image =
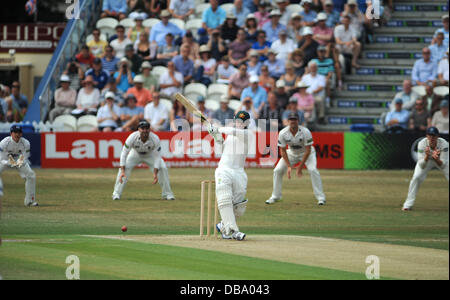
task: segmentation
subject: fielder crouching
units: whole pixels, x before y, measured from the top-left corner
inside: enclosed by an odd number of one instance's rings
[[[134,167],[142,163],[147,164],[152,171],[153,169],[153,184],[159,183],[162,189],[162,198],[165,200],[175,200],[175,198],[170,185],[168,170],[164,161],[161,156],[160,140],[156,134],[150,132],[150,124],[146,121],[141,121],[138,125],[138,130],[130,135],[127,139],[123,147],[120,160],[120,168],[117,177],[113,194],[112,196],[113,200],[120,200],[123,190]]]
[[[218,167],[215,172],[216,196],[219,210],[222,220],[216,226],[217,230],[221,233],[224,239],[229,239],[244,240],[246,234],[240,231],[236,222],[236,218],[244,215],[248,201],[245,197],[247,189],[247,176],[244,169],[245,163],[248,153],[248,144],[249,140],[248,131],[248,127],[250,116],[246,111],[239,111],[235,117],[235,127],[229,127],[217,128],[211,124],[208,131],[214,137],[216,142],[223,143],[223,149],[221,158]],[[227,135],[226,141],[223,141],[222,134]]]
[[[17,169],[21,177],[25,179],[25,188],[26,194],[24,202],[25,206],[38,206],[38,204],[35,200],[35,195],[36,177],[35,172],[31,169],[29,161],[30,153],[30,144],[28,140],[22,137],[22,128],[18,125],[12,125],[10,129],[10,136],[3,139],[0,143],[0,175],[6,168]],[[3,197],[3,184],[0,176],[0,197]]]

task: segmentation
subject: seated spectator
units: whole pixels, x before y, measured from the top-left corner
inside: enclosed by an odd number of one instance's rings
[[[106,99],[106,93],[111,92],[115,94],[115,103],[120,106],[123,106],[124,102],[124,92],[123,92],[117,88],[116,80],[114,77],[110,77],[107,84],[103,90],[101,92],[101,96],[100,100],[102,104],[103,105]]]
[[[94,87],[94,81],[92,76],[87,76],[85,80],[83,81],[84,87],[79,90],[76,103],[76,108],[71,112],[73,116],[79,117],[88,114],[93,115],[97,115],[97,109],[100,104],[100,93],[98,89]]]
[[[443,100],[440,104],[440,110],[435,113],[434,114],[431,121],[431,126],[432,126],[436,127],[439,131],[440,133],[447,134],[449,133],[449,123],[448,104],[449,104],[447,100]]]
[[[291,14],[292,14],[290,10],[287,9],[287,8],[290,3],[290,1],[288,0],[276,0],[276,5],[281,15],[280,19],[280,23],[284,25],[285,26],[287,26],[290,20]]]
[[[292,94],[296,88],[296,83],[300,80],[301,76],[298,76],[295,72],[294,66],[292,62],[288,61],[285,65],[285,72],[280,78],[280,80],[282,80],[284,84],[284,90],[285,88],[287,94]]]
[[[259,61],[259,55],[257,51],[253,49],[251,51],[250,49],[249,56],[250,58],[248,62],[247,61],[248,74],[252,75],[256,75],[259,76],[261,72],[262,63],[263,62]]]
[[[168,9],[169,7],[169,1],[167,0],[151,0],[150,3],[149,9],[150,13],[150,16],[155,18],[159,18],[163,11]]]
[[[60,79],[60,85],[62,86],[55,91],[54,100],[55,107],[49,112],[49,122],[53,122],[56,117],[62,115],[69,114],[76,106],[77,92],[70,87],[70,78],[66,75],[62,75]]]
[[[298,99],[295,97],[291,97],[286,108],[283,113],[282,118],[283,126],[285,127],[289,125],[289,116],[291,113],[295,113],[298,115],[299,123],[300,125],[304,126],[305,122],[305,119],[303,111],[299,110],[298,109]]]
[[[323,124],[325,120],[325,100],[326,92],[325,94],[326,84],[326,77],[317,73],[317,68],[318,70],[317,64],[312,60],[308,65],[309,73],[302,77],[302,81],[310,87],[306,91],[314,97],[316,110],[318,114],[319,123]]]
[[[395,110],[390,112],[386,115],[385,124],[387,128],[387,133],[403,133],[408,128],[408,124],[410,113],[406,110],[402,108],[403,100],[399,98],[395,100]]]
[[[165,131],[168,129],[169,119],[169,111],[165,105],[160,103],[160,97],[158,92],[153,92],[153,99],[152,103],[148,103],[145,107],[144,113],[144,117],[151,125],[152,131]]]
[[[225,41],[221,38],[219,29],[214,29],[211,34],[211,38],[206,42],[206,45],[211,49],[212,57],[218,61],[225,55],[227,55],[227,48],[225,44]]]
[[[138,123],[144,118],[144,108],[136,105],[137,101],[133,94],[128,94],[125,100],[125,106],[121,110],[120,119],[122,126],[115,131],[133,131],[137,130]]]
[[[442,32],[444,35],[444,40],[443,42],[444,44],[448,49],[449,45],[449,16],[448,11],[446,14],[441,17],[442,21],[443,27],[439,28],[435,31],[432,43],[434,44],[436,42],[436,38],[438,34],[438,33]]]
[[[246,18],[250,13],[250,11],[244,6],[243,5],[243,0],[234,0],[234,5],[232,9],[231,8],[231,13],[237,18],[236,25],[240,27],[245,27]]]
[[[13,81],[11,88],[11,94],[4,100],[8,103],[8,107],[7,118],[8,122],[21,122],[26,114],[28,107],[28,100],[26,96],[20,93],[20,89],[21,85],[18,81]]]
[[[259,79],[257,76],[253,75],[250,78],[250,86],[249,86],[242,91],[241,97],[240,99],[242,103],[247,97],[250,97],[252,100],[256,110],[260,111],[263,106],[267,103],[267,93],[264,88],[262,88],[259,84]]]
[[[182,91],[184,81],[182,73],[176,71],[174,61],[169,61],[167,65],[168,71],[162,74],[159,80],[160,88],[160,96],[166,97],[170,99],[177,93]]]
[[[319,45],[313,38],[313,32],[311,28],[309,27],[304,27],[303,30],[303,39],[299,42],[298,47],[299,50],[303,52],[303,57],[306,64],[311,60],[317,57],[317,49]]]
[[[134,18],[135,24],[135,26],[129,28],[127,33],[127,37],[133,44],[137,41],[138,41],[140,37],[143,33],[147,35],[147,41],[148,39],[149,29],[143,26],[143,24],[144,18],[139,14]]]
[[[297,102],[297,109],[303,112],[304,114],[304,119],[306,123],[311,123],[315,121],[314,116],[314,97],[306,91],[309,87],[305,82],[301,81],[297,83],[298,92],[293,95],[290,99],[289,102],[296,100]]]
[[[6,116],[8,111],[8,104],[3,97],[4,97],[4,88],[2,84],[0,84],[0,123],[7,122]]]
[[[234,14],[230,12],[226,14],[226,19],[224,23],[220,26],[220,33],[221,37],[225,42],[226,45],[236,40],[239,28],[236,24],[237,19],[235,15],[232,15]],[[242,28],[244,37],[243,40],[245,40],[246,36],[244,28],[243,30]]]
[[[260,108],[258,118],[266,121],[266,130],[269,131],[277,130],[278,131],[282,129],[283,127],[282,119],[283,109],[278,106],[276,95],[272,92],[270,92],[267,97],[268,104]]]
[[[168,33],[172,33],[174,37],[183,36],[185,32],[176,25],[169,21],[171,15],[168,10],[163,10],[161,13],[161,22],[157,23],[151,28],[150,35],[150,42],[155,43],[160,47],[166,44],[165,38]]]
[[[296,48],[296,43],[292,40],[288,38],[286,30],[281,30],[279,33],[279,39],[278,39],[272,43],[271,48],[271,49],[277,53],[276,58],[284,63],[288,61],[289,57],[289,54],[293,52]]]
[[[306,65],[307,65],[305,60],[304,59],[304,55],[302,50],[298,49],[295,49],[291,54],[291,62],[294,68],[295,74],[300,77],[305,73]]]
[[[158,46],[155,44],[151,45],[149,41],[149,37],[147,33],[143,31],[139,36],[138,40],[134,43],[134,50],[138,56],[139,56],[142,61],[148,61],[148,62],[153,60],[156,59]]]
[[[83,45],[80,52],[75,56],[76,60],[80,65],[80,68],[84,71],[82,72],[86,72],[87,69],[92,68],[93,64],[94,61],[96,57],[91,53],[89,48],[87,45]]]
[[[365,19],[364,16],[358,8],[357,5],[357,1],[355,0],[348,0],[346,5],[344,9],[343,15],[349,16],[350,20],[350,27],[356,34],[358,39],[359,39],[364,30],[364,23]]]
[[[70,77],[70,87],[75,90],[77,91],[79,90],[81,86],[81,82],[84,78],[84,73],[79,63],[75,61],[72,61],[67,64],[66,70],[62,73]]]
[[[246,40],[252,45],[257,41],[257,37],[258,29],[257,21],[254,14],[248,14],[245,20],[245,24],[244,28],[246,32]],[[240,1],[242,0],[238,0],[236,1]]]
[[[174,44],[174,37],[171,33],[167,33],[166,38],[166,45],[159,47],[158,47],[156,59],[153,63],[156,66],[166,66],[168,62],[169,61],[173,59],[178,55],[179,47]]]
[[[105,54],[105,50],[108,45],[107,41],[103,40],[100,39],[101,35],[101,31],[96,28],[92,31],[93,39],[87,43],[88,48],[89,46],[89,50],[95,57],[100,58],[102,58]]]
[[[315,26],[313,28],[313,38],[318,44],[322,46],[326,46],[331,42],[333,41],[333,29],[329,27],[328,28],[326,24],[327,16],[325,13],[319,13],[317,17],[317,21]]]
[[[257,32],[257,39],[256,43],[253,44],[251,48],[257,51],[259,55],[259,59],[262,63],[263,62],[268,59],[267,58],[268,51],[270,50],[271,44],[269,41],[266,41],[266,34],[263,30]]]
[[[118,65],[119,61],[121,60],[114,55],[114,50],[111,46],[107,46],[105,49],[105,55],[102,59],[102,65],[104,70],[111,76],[118,70]]]
[[[171,131],[190,131],[190,126],[192,123],[192,117],[186,110],[186,109],[179,101],[175,100],[170,114],[170,127]]]
[[[205,103],[205,98],[202,96],[198,96],[197,99],[197,108],[211,123],[213,112],[206,108]],[[193,125],[192,130],[195,131],[208,131],[208,127],[206,123],[202,124],[200,119],[196,117],[194,118],[193,119]]]
[[[104,71],[102,67],[102,63],[101,59],[97,58],[96,58],[93,63],[93,68],[89,69],[86,73],[85,76],[92,76],[95,82],[94,86],[100,90],[101,90],[105,87],[108,82],[109,78],[109,74],[105,71]]]
[[[99,131],[106,132],[110,132],[116,130],[118,127],[118,121],[120,120],[121,110],[119,106],[114,103],[114,99],[115,97],[113,93],[106,94],[106,104],[99,108],[97,114],[97,119]]]
[[[183,78],[183,82],[184,84],[188,84],[193,78],[194,72],[194,63],[193,61],[189,59],[189,55],[190,51],[189,46],[185,45],[182,45],[180,51],[180,55],[175,56],[172,60],[174,64],[176,71],[180,72],[182,74]]]
[[[195,39],[194,38],[192,32],[188,30],[182,40],[182,44],[184,44],[188,45],[190,50],[189,57],[192,61],[194,61],[199,58],[199,45]],[[213,57],[217,60],[217,59],[214,55]],[[211,49],[211,45],[209,45],[210,47]]]
[[[334,9],[334,5],[333,0],[325,0],[324,14],[325,13],[327,17],[326,24],[326,26],[330,28],[334,28],[335,26],[339,24],[340,20],[340,13],[336,10]]]
[[[425,88],[425,94],[426,95],[422,96],[422,99],[426,105],[431,114],[433,114],[437,111],[439,110],[439,105],[442,98],[434,93],[434,87],[428,84]]]
[[[226,13],[224,9],[219,6],[218,5],[218,0],[210,0],[210,7],[206,9],[203,13],[202,18],[202,22],[203,22],[202,26],[206,31],[207,29],[208,34],[211,34],[213,29],[219,28],[225,21],[226,17]]]
[[[246,39],[246,34],[244,30],[245,29],[239,29],[237,32],[237,38],[229,45],[228,56],[232,65],[237,66],[244,62],[248,60],[249,56],[248,55],[251,48],[250,42],[249,44]]]
[[[136,74],[135,73],[131,71],[131,64],[124,56],[119,62],[119,64],[118,71],[115,72],[113,76],[116,80],[116,82],[118,89],[125,93],[133,84],[133,78],[134,78]]]
[[[129,88],[127,92],[127,96],[129,94],[133,94],[137,100],[137,101],[136,105],[140,107],[145,107],[148,103],[152,101],[152,96],[151,92],[143,87],[144,81],[144,79],[142,75],[136,75],[134,79],[134,87]]]
[[[103,3],[102,12],[100,18],[104,18],[109,17],[115,18],[121,20],[126,18],[126,14],[128,9],[126,0],[104,0]]]
[[[279,32],[282,30],[286,30],[286,26],[280,23],[280,19],[281,15],[280,11],[276,9],[275,9],[270,12],[270,22],[267,23],[262,26],[262,30],[266,32],[267,36],[267,41],[271,43],[275,42],[278,38],[279,36]]]
[[[423,100],[421,99],[417,99],[419,100],[416,100],[414,109],[412,109],[411,114],[409,120],[409,129],[414,132],[418,133],[422,135],[424,134],[430,121],[431,121],[430,116],[430,115]]]
[[[257,11],[253,13],[257,21],[257,26],[258,28],[262,28],[265,24],[270,23],[270,11],[269,13],[271,3],[267,1],[259,1],[257,5]]]
[[[418,85],[426,86],[427,85],[435,85],[436,80],[437,76],[437,63],[431,59],[431,52],[429,48],[425,47],[422,51],[423,58],[417,60],[414,64],[412,72],[412,80],[413,84]]]
[[[446,56],[439,62],[438,67],[438,72],[437,70],[438,76],[438,85],[447,86],[449,85],[449,49],[447,48],[446,52]]]
[[[275,82],[274,78],[271,77],[269,73],[269,68],[267,65],[263,65],[261,68],[261,75],[257,78],[259,78],[259,85],[265,89],[267,93],[268,93],[273,90],[274,90],[275,86]]]
[[[195,1],[193,0],[171,0],[168,9],[172,16],[172,18],[181,19],[179,20],[187,21],[190,16],[194,14],[195,10]]]
[[[410,80],[404,80],[403,82],[403,86],[402,91],[398,92],[395,96],[390,105],[390,109],[391,111],[395,110],[395,100],[399,98],[402,99],[403,103],[403,109],[410,110],[415,107],[414,106],[416,102],[416,101],[420,96],[412,90],[412,84]],[[431,101],[430,104],[431,106]]]
[[[288,25],[286,30],[288,35],[288,38],[292,40],[296,43],[300,42],[302,38],[302,34],[303,28],[302,23],[302,19],[301,15],[297,12],[295,12],[291,14],[290,21]]]
[[[263,66],[267,66],[269,71],[269,75],[276,80],[278,80],[285,72],[285,66],[284,61],[277,59],[277,53],[274,49],[270,49],[268,53],[268,60],[266,60],[263,64]]]
[[[136,74],[139,73],[142,63],[142,58],[138,55],[135,53],[133,45],[130,44],[125,47],[125,56],[124,56],[131,64],[131,71]]]
[[[221,97],[220,102],[220,107],[217,111],[213,113],[213,120],[217,121],[223,126],[224,126],[234,119],[235,112],[228,106],[229,102],[227,96],[226,97],[225,95]]]
[[[217,83],[228,84],[229,82],[230,77],[237,72],[238,72],[236,68],[230,64],[228,56],[223,56],[221,62],[217,68],[217,74],[218,76]]]
[[[212,83],[215,79],[216,67],[216,61],[213,57],[212,59],[210,49],[205,45],[200,46],[200,55],[201,59],[196,62],[195,66],[196,68],[195,81],[202,83],[207,86]]]
[[[274,92],[278,100],[278,106],[284,109],[286,109],[287,106],[289,101],[289,94],[286,89],[284,80],[281,79],[276,82],[276,87],[275,92]]]
[[[249,81],[249,75],[247,72],[247,68],[246,64],[241,64],[238,68],[239,71],[234,74],[230,77],[230,81],[229,85],[228,96],[231,99],[241,99],[241,94],[244,89],[249,86],[250,82]]]
[[[117,25],[119,26],[116,26],[116,30],[117,38],[111,41],[110,44],[113,48],[115,52],[115,56],[120,59],[124,57],[125,55],[125,49],[127,45],[133,45],[133,42],[127,38],[126,39],[125,32],[125,27],[121,25]]]
[[[434,62],[438,62],[443,58],[444,58],[446,53],[448,49],[448,46],[443,45],[444,37],[444,33],[439,31],[436,35],[435,39],[435,43],[431,45],[428,47],[431,53],[431,57],[430,59],[436,61]]]
[[[313,3],[312,0],[302,0],[301,4],[303,7],[303,11],[300,12],[300,14],[302,18],[302,26],[313,26],[316,18],[317,17],[317,13],[312,8]]]
[[[336,48],[340,54],[345,55],[343,54],[352,55],[352,67],[359,68],[357,61],[361,51],[361,46],[360,42],[358,42],[357,38],[357,34],[350,26],[351,17],[345,14],[342,20],[342,24],[335,27],[334,31],[334,35],[336,43]]]
[[[143,87],[150,91],[152,93],[160,88],[159,87],[158,79],[151,73],[152,67],[152,66],[149,62],[145,61],[142,65],[141,68],[142,72],[140,75],[144,78],[144,82]]]
[[[148,18],[149,18],[150,4],[151,0],[127,0],[128,2],[129,11],[132,12],[127,16],[131,19],[135,19],[138,17],[142,18],[144,20]]]
[[[336,86],[336,74],[334,66],[335,64],[333,60],[333,59],[325,57],[326,51],[326,47],[324,46],[319,46],[317,52],[317,54],[318,58],[310,61],[315,62],[318,68],[318,74],[322,75],[326,77],[326,95],[329,96],[331,95],[331,88]]]

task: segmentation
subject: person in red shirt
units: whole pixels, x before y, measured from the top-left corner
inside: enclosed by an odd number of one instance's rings
[[[144,81],[144,79],[142,75],[136,75],[134,79],[134,87],[129,88],[126,95],[133,94],[137,100],[136,106],[143,107],[144,107],[149,103],[152,101],[152,94],[150,91],[143,87]]]
[[[83,70],[83,72],[86,72],[88,68],[89,69],[93,67],[93,64],[96,57],[90,52],[90,48],[86,45],[82,46],[80,53],[76,55],[76,60],[80,63],[81,67]]]

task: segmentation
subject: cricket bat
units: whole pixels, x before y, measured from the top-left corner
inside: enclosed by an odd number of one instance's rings
[[[194,104],[188,99],[183,95],[179,93],[178,92],[175,96],[175,99],[179,101],[192,115],[199,118],[202,124],[204,124],[209,125],[210,123],[200,110],[198,110]]]

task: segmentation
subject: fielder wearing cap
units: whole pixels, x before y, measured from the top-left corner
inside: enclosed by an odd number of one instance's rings
[[[1,174],[6,168],[11,169],[17,169],[21,177],[25,179],[25,191],[26,193],[24,201],[24,206],[38,206],[35,197],[36,176],[33,170],[31,169],[29,159],[31,151],[30,142],[26,139],[22,137],[22,127],[19,125],[13,124],[10,129],[10,136],[3,139],[0,143],[0,197],[3,197],[4,192],[3,189],[3,184],[1,178]]]
[[[422,184],[426,177],[428,172],[433,169],[436,168],[442,171],[448,182],[449,178],[449,167],[448,163],[449,153],[449,143],[444,139],[439,137],[439,130],[435,127],[429,127],[426,132],[426,137],[418,143],[418,159],[413,176],[410,183],[407,198],[403,205],[402,211],[407,211],[411,210],[415,203],[416,197],[421,184]]]
[[[278,145],[280,148],[282,158],[280,160],[274,170],[273,183],[273,191],[272,196],[264,203],[269,204],[274,204],[282,199],[282,182],[283,176],[287,173],[289,179],[291,179],[291,170],[296,164],[300,163],[297,169],[297,175],[300,179],[303,175],[302,170],[305,165],[311,176],[312,185],[314,193],[319,205],[323,205],[327,202],[323,190],[321,177],[317,167],[317,160],[311,132],[305,127],[299,125],[299,121],[298,114],[294,112],[288,115],[288,121],[289,125],[280,131],[279,136]]]
[[[215,226],[222,235],[223,239],[230,239],[243,240],[247,234],[241,232],[235,219],[244,215],[248,201],[245,197],[247,188],[247,176],[244,169],[245,163],[249,148],[248,123],[251,115],[244,111],[239,111],[235,116],[235,127],[224,127],[218,128],[210,124],[208,131],[215,139],[216,143],[222,144],[223,149],[221,158],[218,167],[215,172],[216,196],[219,210],[222,221]],[[224,142],[222,134],[228,135]]]
[[[123,147],[120,159],[120,168],[118,172],[113,194],[112,196],[113,200],[120,200],[124,189],[133,169],[138,165],[143,163],[147,164],[151,171],[153,171],[153,184],[159,183],[162,189],[162,198],[165,200],[175,200],[175,198],[170,185],[168,170],[161,154],[161,149],[160,140],[156,134],[150,132],[150,124],[145,120],[143,120],[138,123],[138,131],[131,134],[127,139]]]

